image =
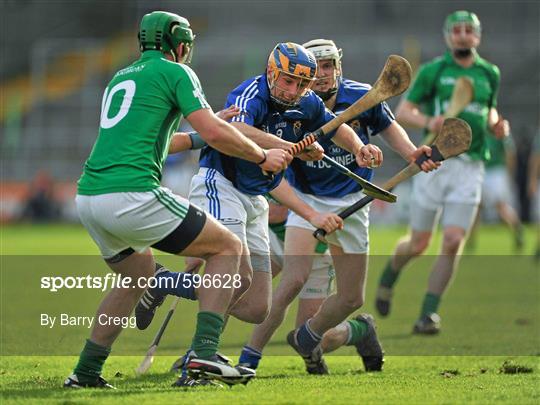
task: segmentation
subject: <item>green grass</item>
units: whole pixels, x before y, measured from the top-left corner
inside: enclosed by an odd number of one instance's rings
[[[513,375],[502,374],[498,370],[505,359],[497,357],[388,357],[385,372],[368,374],[362,372],[359,359],[354,357],[330,357],[328,361],[332,374],[328,376],[308,376],[301,370],[301,359],[290,356],[269,357],[260,369],[259,377],[246,386],[237,386],[230,389],[201,388],[185,391],[170,387],[175,378],[172,374],[164,372],[173,361],[173,357],[157,357],[151,373],[137,379],[132,371],[139,358],[133,357],[112,357],[107,365],[111,382],[120,387],[116,392],[89,390],[67,392],[58,387],[65,375],[65,370],[70,368],[76,359],[72,357],[52,357],[10,358],[4,359],[2,366],[3,403],[53,402],[70,403],[131,403],[144,404],[187,403],[224,403],[235,404],[258,403],[328,403],[332,404],[431,403],[508,403],[517,404],[538,403],[538,364],[535,358],[515,360],[534,369],[534,373]],[[122,377],[111,377],[117,372],[121,373]],[[455,376],[447,371],[458,372]]]
[[[92,315],[103,293],[96,290],[65,290],[53,293],[39,288],[39,277],[46,275],[103,275],[106,269],[86,232],[78,226],[10,226],[2,228],[0,241],[1,259],[1,357],[0,372],[1,402],[130,403],[168,403],[181,400],[209,403],[298,403],[330,401],[336,403],[538,403],[540,396],[538,372],[540,348],[539,270],[530,256],[513,256],[510,234],[502,228],[495,226],[480,228],[475,255],[464,256],[457,276],[442,303],[443,333],[435,338],[410,335],[412,324],[417,316],[433,256],[420,259],[402,275],[396,292],[392,316],[387,319],[378,319],[379,333],[388,355],[383,373],[369,374],[361,372],[361,362],[350,347],[340,349],[335,356],[327,356],[332,375],[319,378],[305,375],[301,362],[284,343],[284,337],[293,325],[294,311],[292,311],[267,348],[257,379],[248,385],[225,390],[199,389],[195,392],[180,392],[170,387],[174,376],[165,372],[176,356],[185,350],[192,336],[196,304],[182,301],[160,345],[159,354],[148,376],[136,378],[133,371],[141,360],[166,311],[160,311],[156,320],[147,331],[126,330],[118,341],[104,371],[105,377],[120,388],[114,392],[66,392],[58,388],[65,377],[72,369],[89,329],[69,327],[48,329],[39,326],[39,314],[67,312],[83,315]],[[381,269],[396,240],[403,234],[404,228],[372,228],[371,235],[372,254],[365,312],[373,312],[373,295]],[[248,325],[231,319],[223,338],[222,352],[235,356],[251,331]],[[498,372],[506,360],[532,368],[532,373],[510,375]],[[164,255],[159,261],[179,271],[182,267],[182,260]],[[532,253],[535,235],[529,228],[524,253]],[[432,246],[430,253],[435,253],[438,246]]]
[[[76,225],[5,225],[0,228],[0,255],[61,255],[67,254],[78,255],[98,255],[99,251],[92,241],[83,227]],[[511,234],[503,227],[496,225],[483,225],[480,229],[476,248],[474,252],[467,252],[467,254],[486,255],[511,255],[515,254],[513,247]],[[391,254],[396,241],[406,232],[406,228],[401,226],[380,228],[370,227],[370,254],[375,255],[384,255]],[[529,255],[534,253],[535,230],[529,226],[526,230],[526,244],[522,254]],[[441,235],[437,232],[429,249],[426,254],[435,254],[440,244]]]

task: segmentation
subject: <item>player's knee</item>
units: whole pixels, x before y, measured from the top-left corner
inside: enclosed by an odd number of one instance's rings
[[[259,324],[265,321],[269,314],[270,310],[270,304],[267,302],[259,302],[255,308],[253,312],[253,322],[251,323]]]
[[[342,297],[340,301],[342,305],[347,311],[351,313],[360,308],[364,303],[364,297],[360,294],[357,295]]]
[[[424,253],[424,252],[427,248],[429,244],[430,238],[428,237],[423,236],[421,237],[416,237],[411,239],[410,244],[410,253],[414,256],[418,256]]]
[[[238,287],[236,292],[238,295],[242,295],[248,291],[252,284],[253,280],[253,274],[251,273],[240,273],[240,286]]]
[[[270,303],[265,300],[259,300],[256,302],[249,302],[249,309],[241,318],[242,321],[249,323],[255,324],[259,324],[265,321],[269,314],[270,310]]]
[[[296,276],[290,280],[287,284],[287,287],[285,293],[290,303],[300,293],[305,284],[307,280],[305,277],[297,276]]]
[[[230,232],[222,242],[223,247],[222,248],[221,254],[239,257],[242,253],[242,243],[240,239],[235,235]]]
[[[459,232],[445,232],[443,239],[443,253],[450,255],[456,255],[458,252],[464,237],[464,233],[457,231]]]

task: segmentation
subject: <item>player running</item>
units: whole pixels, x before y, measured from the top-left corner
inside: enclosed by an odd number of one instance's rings
[[[419,317],[413,328],[413,333],[436,334],[440,329],[440,317],[437,313],[442,295],[446,291],[458,262],[463,242],[475,217],[480,200],[485,161],[489,159],[485,137],[503,138],[509,134],[509,125],[496,110],[500,76],[498,67],[481,58],[475,49],[480,45],[481,27],[478,17],[473,13],[466,11],[456,11],[446,18],[443,31],[449,49],[445,55],[423,65],[407,95],[398,108],[397,118],[402,124],[435,133],[439,132],[444,119],[442,115],[447,107],[456,79],[463,76],[471,78],[474,85],[474,99],[459,116],[472,127],[472,143],[468,152],[446,162],[441,170],[425,175],[416,176],[413,180],[413,189],[411,205],[410,234],[400,240],[382,274],[377,292],[376,307],[379,313],[384,316],[389,315],[393,289],[401,271],[411,259],[423,253],[429,244],[438,213],[442,210],[441,219],[443,230],[442,249],[432,269]]]
[[[204,208],[242,240],[243,246],[240,269],[243,288],[236,290],[229,313],[241,320],[253,323],[262,323],[270,310],[271,296],[271,272],[268,236],[268,204],[263,195],[275,189],[282,180],[283,172],[266,173],[248,161],[229,157],[209,146],[202,150],[200,161],[201,170],[192,180],[190,200]],[[225,106],[235,105],[240,108],[240,114],[232,119],[231,124],[262,147],[282,148],[284,154],[296,142],[334,118],[333,114],[325,108],[324,102],[310,90],[315,78],[317,65],[313,54],[298,44],[289,42],[277,44],[270,54],[265,74],[248,79],[230,93]],[[382,151],[373,145],[365,146],[348,125],[342,124],[332,135],[332,142],[352,152],[359,164],[367,165],[373,156],[377,165],[382,162]],[[315,227],[322,227],[330,233],[343,225],[340,217],[332,213],[320,213],[301,201],[292,193],[284,204],[289,206]],[[322,148],[318,144],[298,157],[307,160],[316,160],[322,158]],[[182,375],[178,383],[190,383]]]
[[[215,117],[205,98],[197,76],[186,64],[190,60],[194,37],[187,19],[171,13],[156,11],[142,17],[139,33],[141,58],[116,73],[106,88],[103,98],[99,135],[79,181],[76,202],[80,219],[99,248],[103,259],[113,271],[133,280],[129,288],[113,288],[100,305],[97,313],[112,317],[128,317],[144,290],[139,282],[153,276],[156,266],[150,247],[172,254],[202,257],[207,261],[206,273],[217,277],[237,274],[242,246],[240,240],[222,225],[193,204],[160,186],[162,165],[169,149],[173,132],[183,115],[198,132],[202,138],[216,149],[251,162],[254,166],[270,172],[284,169],[288,163],[281,150],[264,150],[223,120]],[[234,368],[215,356],[223,324],[223,317],[231,301],[231,289],[206,289],[200,291],[196,330],[192,344],[194,354],[188,369],[195,374],[203,374],[207,371],[230,384],[244,382],[255,374],[250,370],[240,367]],[[122,327],[96,323],[85,345],[72,375],[65,380],[64,387],[75,388],[90,387],[113,388],[101,375],[102,368]]]
[[[308,373],[323,374],[329,372],[322,357],[321,340],[326,331],[346,337],[340,343],[356,345],[363,359],[367,370],[380,370],[382,366],[382,349],[377,339],[372,318],[365,314],[339,325],[348,316],[363,304],[368,246],[368,207],[346,220],[344,229],[328,237],[336,274],[337,292],[326,299],[316,315],[288,335],[288,341],[304,359]],[[255,350],[260,354],[283,319],[289,305],[302,289],[312,269],[313,255],[305,253],[313,251],[317,242],[312,236],[315,227],[295,212],[289,215],[285,240],[285,260],[281,280],[274,293],[271,311],[266,321],[257,326],[248,345],[251,350],[251,359],[240,364],[255,365]],[[297,194],[302,202],[322,212],[337,212],[363,197],[358,184],[322,162],[306,162],[294,161],[288,170],[295,174],[288,177],[294,189],[284,182],[271,195],[294,210],[294,202],[289,199]],[[369,90],[370,86],[342,78],[341,53],[332,41],[317,39],[303,45],[316,56],[318,67],[317,80],[313,88],[324,101],[326,107],[339,114],[361,97]],[[416,149],[403,129],[396,123],[386,103],[382,103],[357,117],[349,123],[355,131],[355,137],[363,144],[368,145],[369,136],[381,132],[390,145],[409,161],[424,152],[430,153],[430,147]],[[348,151],[323,139],[321,143],[327,154],[364,178],[371,179],[372,171],[365,162],[359,161]],[[424,166],[425,171],[437,166],[429,160]],[[337,345],[328,343],[327,348],[335,349]],[[376,157],[375,167],[381,162]],[[333,335],[335,343],[340,339]]]

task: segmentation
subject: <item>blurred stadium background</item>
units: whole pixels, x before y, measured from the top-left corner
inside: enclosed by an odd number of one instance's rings
[[[441,29],[444,19],[449,12],[459,9],[467,9],[478,13],[484,28],[480,54],[501,67],[502,81],[499,98],[499,110],[511,122],[518,155],[518,165],[514,175],[516,195],[515,204],[524,220],[530,220],[533,214],[525,190],[528,157],[534,136],[539,136],[540,40],[540,4],[536,1],[503,2],[499,1],[287,1],[146,1],[140,0],[80,1],[0,0],[1,28],[0,90],[1,100],[0,122],[1,176],[0,218],[2,222],[19,220],[25,213],[26,202],[33,191],[46,190],[43,197],[56,202],[43,216],[59,220],[76,221],[72,200],[79,175],[97,134],[100,105],[103,89],[114,72],[138,57],[136,31],[141,16],[150,11],[161,9],[177,13],[189,19],[197,35],[192,65],[199,76],[208,99],[216,112],[222,107],[227,93],[248,76],[263,72],[268,52],[279,41],[303,42],[315,37],[332,38],[344,51],[344,74],[352,79],[372,83],[376,78],[388,55],[394,53],[404,55],[414,67],[446,51]],[[164,182],[180,194],[186,194],[197,160],[196,152],[172,158],[165,173]],[[407,210],[407,185],[400,192],[399,209],[390,210],[381,203],[372,210],[374,222],[404,222]],[[379,183],[404,165],[397,155],[389,152],[375,179]],[[418,142],[420,134],[410,133]],[[389,103],[395,108],[397,99]]]

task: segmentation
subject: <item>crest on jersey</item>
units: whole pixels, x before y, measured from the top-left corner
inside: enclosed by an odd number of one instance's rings
[[[328,149],[329,149],[329,153],[333,156],[341,155],[341,154],[343,150],[338,146],[334,144],[331,144]]]
[[[293,125],[293,129],[294,133],[297,137],[301,135],[301,130],[302,122],[300,121],[295,121]]]

